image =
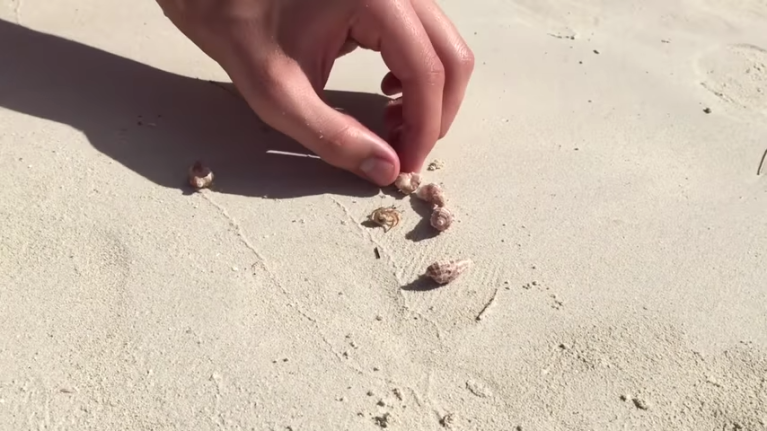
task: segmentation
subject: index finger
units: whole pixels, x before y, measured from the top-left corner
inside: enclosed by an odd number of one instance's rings
[[[441,127],[445,69],[431,42],[417,14],[408,0],[370,1],[370,10],[376,19],[381,32],[380,37],[380,51],[386,65],[402,84],[402,110],[404,123],[399,131],[397,141],[391,143],[400,156],[402,172],[415,172],[420,171],[426,158],[439,138]]]

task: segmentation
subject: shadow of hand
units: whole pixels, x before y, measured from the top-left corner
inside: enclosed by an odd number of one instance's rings
[[[170,73],[72,41],[37,32],[0,19],[0,107],[69,125],[83,132],[94,147],[131,170],[162,186],[185,190],[187,168],[198,159],[204,160],[216,174],[215,189],[221,193],[278,198],[288,198],[329,193],[371,197],[379,192],[378,187],[313,157],[293,157],[270,153],[274,151],[308,154],[307,150],[286,136],[265,126],[238,95],[231,84],[209,82]],[[388,97],[373,94],[329,91],[324,95],[327,103],[348,113],[380,135],[383,129],[383,114]]]

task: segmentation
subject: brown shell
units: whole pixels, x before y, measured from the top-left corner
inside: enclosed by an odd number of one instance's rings
[[[472,261],[467,259],[455,261],[457,260],[435,262],[428,267],[426,273],[432,280],[439,284],[448,284],[456,279],[472,265]]]
[[[430,183],[419,188],[416,193],[416,196],[439,207],[444,207],[446,204],[446,199],[442,187],[434,183]]]
[[[420,174],[416,173],[401,173],[396,179],[394,183],[398,190],[407,195],[412,193],[417,190],[421,183],[421,178]]]
[[[212,184],[214,177],[213,173],[209,168],[205,166],[199,161],[197,161],[189,168],[188,175],[189,184],[195,188],[200,189],[208,187]]]
[[[435,207],[430,219],[430,224],[436,229],[441,232],[446,230],[452,225],[454,217],[452,213],[448,209],[444,207]]]

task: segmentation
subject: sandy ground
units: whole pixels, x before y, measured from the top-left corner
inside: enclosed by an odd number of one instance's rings
[[[413,201],[383,192],[311,158],[273,154],[301,148],[262,125],[224,84],[227,76],[172,27],[152,1],[84,0],[1,0],[0,9],[0,163],[3,191],[0,203],[0,430],[443,430],[767,430],[767,173],[756,175],[767,142],[767,0],[527,0],[441,1],[476,53],[477,67],[464,107],[451,132],[432,153],[445,164],[426,179],[444,184],[459,222],[449,231],[436,237],[422,223],[423,208]],[[386,69],[373,53],[357,53],[341,60],[329,83],[331,102],[374,125],[380,118],[378,84]],[[476,265],[453,285],[427,291],[417,279],[427,265],[440,258],[471,258]],[[215,189],[196,194],[185,189],[186,168],[203,157],[218,175]],[[388,233],[361,225],[371,210],[392,203],[403,209],[403,222]]]

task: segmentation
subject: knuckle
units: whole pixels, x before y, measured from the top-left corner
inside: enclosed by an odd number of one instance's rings
[[[245,88],[245,93],[250,95],[249,103],[263,120],[273,127],[279,128],[287,108],[285,105],[289,90],[286,80],[284,67],[278,62],[269,59],[257,63],[256,67],[248,68],[246,72],[240,74],[240,81]]]
[[[417,60],[412,69],[412,73],[405,76],[401,77],[401,81],[410,81],[433,84],[440,83],[444,81],[446,74],[446,69],[441,59],[434,51],[430,52],[427,52],[424,56]]]
[[[286,90],[285,85],[285,69],[280,62],[272,59],[263,62],[260,68],[258,68],[254,75],[258,87],[263,98],[270,102],[279,100]]]
[[[466,75],[470,75],[473,71],[475,67],[475,57],[473,52],[467,47],[463,47],[459,52],[457,61],[459,70]]]
[[[435,56],[432,60],[428,62],[427,73],[428,78],[432,82],[444,82],[446,74],[446,70],[444,64]]]
[[[352,133],[352,127],[348,124],[326,135],[317,137],[319,141],[321,141],[326,150],[331,154],[337,154],[344,151],[350,141]]]
[[[323,160],[333,166],[344,168],[348,167],[349,163],[348,158],[354,137],[354,127],[350,124],[339,125],[335,124],[325,124],[312,122],[305,128],[291,126],[290,134],[303,145],[312,151]]]
[[[450,68],[452,73],[464,80],[467,80],[473,72],[475,65],[475,56],[471,49],[462,43],[455,47],[453,53],[450,57]]]

